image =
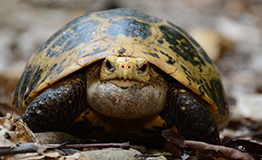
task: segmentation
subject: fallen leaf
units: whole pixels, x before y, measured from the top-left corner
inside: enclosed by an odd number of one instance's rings
[[[247,150],[242,150],[236,149],[229,147],[226,146],[209,144],[204,142],[199,141],[189,140],[186,139],[178,133],[177,134],[176,128],[171,128],[173,129],[169,129],[162,132],[162,136],[166,139],[165,149],[170,152],[175,156],[178,157],[182,157],[185,153],[191,156],[191,155],[200,157],[203,156],[210,159],[215,159],[219,158],[228,159],[240,159],[251,160],[255,159],[251,156],[251,153],[248,153]],[[257,145],[261,147],[260,143],[255,145]],[[262,150],[260,150],[260,155],[262,152]]]

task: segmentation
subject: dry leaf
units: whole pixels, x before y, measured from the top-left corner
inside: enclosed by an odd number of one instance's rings
[[[189,140],[187,140],[178,133],[177,132],[175,128],[173,129],[169,129],[162,132],[162,136],[166,139],[165,149],[170,152],[175,156],[178,157],[182,157],[184,153],[186,153],[190,155],[196,155],[199,157],[204,156],[207,158],[212,159],[217,158],[232,159],[240,159],[251,160],[255,159],[250,155],[253,153],[248,152],[248,150],[242,150],[236,149],[229,147],[226,146],[209,144],[204,142]],[[262,147],[261,145],[256,143],[254,145],[252,142],[252,146],[259,148],[257,153],[253,154],[253,156],[257,156],[255,157],[261,156],[262,151]],[[244,146],[250,146],[251,144],[246,141],[240,143]],[[235,142],[235,146],[240,146],[236,143],[241,141],[238,141],[233,141]],[[190,150],[190,152],[187,151]]]

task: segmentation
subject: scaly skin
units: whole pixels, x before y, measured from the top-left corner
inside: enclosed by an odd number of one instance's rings
[[[166,121],[169,127],[176,126],[179,133],[189,139],[203,141],[208,142],[216,145],[219,141],[219,133],[218,128],[213,116],[208,109],[206,104],[190,92],[183,87],[178,84],[170,84],[169,86],[168,97],[165,109],[160,114]]]
[[[72,76],[65,79],[52,86],[47,89],[35,99],[30,104],[25,112],[22,117],[23,121],[26,122],[30,129],[31,129],[35,132],[52,131],[57,131],[62,130],[66,127],[78,116],[86,109],[88,108],[85,89],[86,83],[85,85],[86,78],[84,74],[79,74]]]

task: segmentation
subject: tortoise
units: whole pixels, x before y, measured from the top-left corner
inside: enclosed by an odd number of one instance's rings
[[[202,48],[190,35],[180,28],[166,20],[155,17],[130,9],[114,9],[106,11],[96,12],[82,16],[68,23],[48,39],[30,58],[14,92],[12,105],[19,111],[23,120],[34,132],[55,131],[64,131],[80,137],[96,138],[106,141],[119,141],[126,140],[144,143],[161,138],[161,131],[175,126],[180,134],[188,139],[204,141],[215,144],[219,142],[219,131],[228,124],[229,110],[223,87],[219,73],[215,65]]]

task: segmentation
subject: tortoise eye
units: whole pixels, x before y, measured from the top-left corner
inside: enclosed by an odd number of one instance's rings
[[[112,70],[113,68],[113,67],[109,61],[107,60],[105,63],[105,65],[108,70]]]
[[[147,68],[147,64],[143,64],[145,65],[141,65],[143,66],[138,69],[143,72],[146,71]]]

